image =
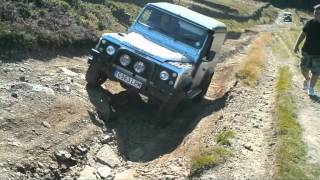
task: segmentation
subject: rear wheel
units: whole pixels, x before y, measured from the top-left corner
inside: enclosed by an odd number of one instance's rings
[[[99,86],[106,81],[107,77],[106,74],[101,71],[98,64],[96,63],[91,63],[86,73],[86,80],[89,85],[95,86]]]

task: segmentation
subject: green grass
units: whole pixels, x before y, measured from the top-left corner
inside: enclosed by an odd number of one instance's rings
[[[264,64],[267,58],[267,55],[265,51],[266,47],[270,43],[272,39],[270,34],[264,34],[255,39],[252,43],[248,50],[247,51],[247,56],[242,60],[241,61],[240,68],[236,75],[241,81],[243,84],[251,86],[255,86],[262,74],[262,71],[264,67]]]
[[[223,131],[219,133],[216,135],[216,139],[215,139],[218,144],[230,146],[231,144],[230,139],[235,137],[235,133],[234,132],[230,130],[225,130],[227,131]]]
[[[220,133],[216,134],[215,139],[218,145],[213,147],[201,146],[196,149],[192,152],[191,159],[191,164],[190,177],[194,177],[200,174],[205,169],[211,167],[213,167],[221,163],[225,162],[225,161],[231,154],[231,152],[227,149],[224,147],[220,145],[224,145],[229,146],[231,145],[230,139],[235,137],[235,133],[233,131],[229,130],[224,130],[226,131],[221,131]]]
[[[277,97],[276,95],[276,100],[277,134],[276,159],[276,168],[274,178],[275,179],[315,179],[319,176],[320,172],[320,167],[312,164],[307,163],[306,158],[306,147],[301,138],[302,133],[302,129],[297,120],[295,104],[293,97],[291,93],[292,85],[292,75],[290,71],[289,67],[282,67],[280,70],[280,75],[276,87]]]
[[[262,11],[262,16],[258,19],[256,20],[250,19],[247,21],[237,21],[233,19],[228,19],[216,18],[226,24],[228,28],[228,31],[237,32],[242,32],[244,28],[245,29],[255,27],[253,26],[258,25],[272,23],[277,16],[277,9],[271,6],[269,7],[264,9],[263,13]],[[242,6],[238,7],[241,9]]]
[[[253,13],[256,9],[256,6],[253,5],[249,3],[246,3],[246,1],[242,1],[226,0],[207,0],[219,4],[221,4],[227,7],[232,7],[230,8],[237,9],[239,13],[240,14],[245,15],[249,15]]]
[[[301,135],[302,131],[300,126],[297,121],[296,117],[294,104],[292,96],[289,93],[292,87],[292,76],[290,72],[289,67],[284,67],[280,69],[280,76],[276,86],[277,96],[276,115],[277,113],[277,133],[278,137],[277,140],[278,142],[276,152],[276,170],[275,177],[280,179],[285,178],[291,179],[293,178],[304,179],[308,178],[304,172],[301,162],[303,162],[306,154],[305,147],[301,139]]]
[[[205,168],[212,167],[220,163],[221,163],[225,162],[226,158],[230,156],[231,154],[228,150],[223,147],[216,146],[216,147],[209,148],[205,148],[194,154],[191,158],[191,169],[190,176],[192,177],[197,175],[202,172]]]
[[[110,32],[122,32],[126,31],[126,26],[123,22],[124,13],[132,16],[130,20],[132,23],[140,11],[142,6],[149,2],[156,2],[156,0],[135,0],[131,1],[123,0],[112,0],[108,1],[104,0],[43,0],[17,1],[12,1],[0,0],[0,8],[2,11],[0,19],[0,49],[5,50],[18,49],[35,50],[43,48],[54,49],[68,47],[92,47],[103,33]],[[273,19],[275,8],[270,7],[264,10],[263,16],[257,20],[251,20],[240,22],[228,18],[218,19],[227,24],[229,31],[237,32],[241,32],[246,28],[251,27],[257,24],[269,23]],[[218,0],[216,3],[231,9],[238,11],[240,16],[249,15],[257,9],[249,4],[238,6],[239,2],[231,0],[226,1]],[[193,2],[191,1],[183,1],[183,5],[188,6]],[[206,0],[209,2],[212,0]]]
[[[284,47],[283,44],[282,42],[281,44],[282,38],[277,34],[279,33],[274,33],[273,35],[274,39],[273,37],[272,48],[272,50],[275,55],[282,59],[289,59],[291,54],[292,53],[288,52],[288,48]]]
[[[0,46],[1,50],[20,49],[32,50],[42,48],[56,49],[63,47],[92,47],[103,33],[108,32],[126,32],[126,26],[123,22],[124,13],[130,14],[132,22],[139,12],[140,8],[137,4],[131,3],[113,1],[95,0],[97,1],[63,0],[11,1],[0,0],[0,9],[2,9],[0,20]],[[18,12],[13,14],[12,12]]]
[[[291,28],[286,30],[286,33],[282,33],[280,32],[276,33],[290,50],[292,50],[299,35],[301,31],[299,28]],[[296,65],[298,73],[299,71],[300,73],[300,68],[299,66],[300,62],[300,58],[291,52],[289,52],[285,49],[287,48],[282,47],[282,43],[278,43],[279,41],[275,39],[272,45],[272,48],[273,52],[281,58],[289,58],[291,54],[292,55],[291,57],[295,59],[297,63]],[[320,92],[320,83],[319,80],[315,87],[318,92]],[[304,43],[301,43],[301,47],[302,45]]]
[[[283,33],[283,31],[279,33],[278,34],[290,50],[293,50],[293,48],[295,44],[297,37],[298,39],[299,34],[301,31],[301,29],[295,28],[290,28],[285,30],[285,33]]]

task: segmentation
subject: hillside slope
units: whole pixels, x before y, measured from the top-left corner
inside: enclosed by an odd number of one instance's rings
[[[87,0],[34,0],[26,1],[0,0],[0,47],[2,52],[9,52],[15,50],[33,51],[46,49],[55,50],[65,48],[89,48],[94,45],[101,34],[107,32],[123,32],[127,29],[123,18],[125,14],[129,14],[132,22],[145,3],[154,1],[139,0],[129,1],[124,0],[118,1],[112,0],[108,1],[102,0],[93,1]],[[219,5],[210,1],[191,1],[183,0],[175,2],[202,13],[224,21],[229,26],[229,30],[235,29],[240,30],[239,27],[252,26],[257,19],[261,22],[257,23],[269,23],[274,15],[261,15],[259,8],[265,3],[246,3],[246,9],[242,8],[238,10],[234,8],[242,3],[236,3],[232,6],[228,7],[231,3],[227,1]],[[251,22],[247,25],[240,25],[249,20]],[[264,16],[264,19],[259,20],[260,16]],[[259,11],[258,15],[255,11]],[[169,0],[168,2],[174,2]]]

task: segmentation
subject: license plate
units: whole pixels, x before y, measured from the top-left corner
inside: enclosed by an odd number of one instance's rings
[[[143,84],[143,83],[135,79],[134,79],[127,75],[121,72],[117,71],[116,70],[114,76],[118,79],[128,84],[133,86],[138,89],[142,89],[141,88]]]

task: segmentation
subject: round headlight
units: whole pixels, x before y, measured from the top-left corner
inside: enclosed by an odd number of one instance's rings
[[[102,44],[106,44],[106,40],[103,39],[101,42]]]
[[[130,64],[131,60],[130,56],[126,54],[125,54],[121,56],[120,59],[120,64],[124,66],[128,66]]]
[[[137,73],[141,73],[145,70],[145,66],[143,62],[139,61],[134,64],[134,69]]]
[[[114,55],[116,50],[115,50],[114,46],[110,45],[108,47],[107,45],[106,51],[108,55]]]
[[[169,73],[166,71],[161,71],[160,74],[160,79],[165,81],[166,80],[170,79],[169,78]]]

